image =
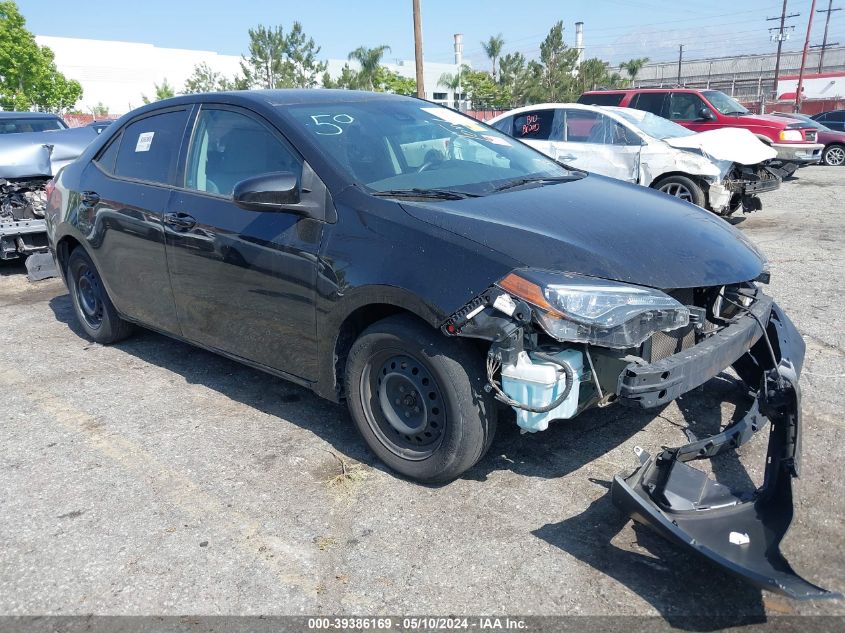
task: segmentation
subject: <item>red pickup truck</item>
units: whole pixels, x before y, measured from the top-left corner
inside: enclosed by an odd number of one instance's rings
[[[783,163],[783,169],[789,173],[799,166],[819,163],[824,145],[817,142],[817,131],[804,122],[775,116],[753,114],[738,102],[721,91],[678,88],[665,89],[636,89],[588,91],[579,96],[578,103],[592,105],[629,107],[650,112],[678,123],[690,129],[698,132],[727,127],[746,128],[778,152],[777,159]]]

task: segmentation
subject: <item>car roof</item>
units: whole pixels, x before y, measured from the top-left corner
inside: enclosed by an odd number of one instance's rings
[[[155,102],[151,105],[162,107],[184,103],[193,103],[213,101],[218,102],[223,101],[245,104],[249,103],[273,106],[308,104],[319,104],[361,102],[390,99],[399,100],[408,100],[417,98],[391,94],[352,90],[334,89],[277,89],[275,90],[252,90],[199,93],[179,96]]]
[[[603,89],[586,91],[581,94],[609,94],[620,93],[618,94],[636,93],[645,92],[643,93],[654,92],[683,92],[696,93],[708,91],[712,91],[715,89],[704,89],[677,87],[665,87],[661,88],[636,88],[614,89]]]
[[[61,119],[58,115],[53,113],[39,112],[30,112],[28,111],[22,112],[0,111],[0,120],[5,119],[19,119],[23,118],[38,119]]]

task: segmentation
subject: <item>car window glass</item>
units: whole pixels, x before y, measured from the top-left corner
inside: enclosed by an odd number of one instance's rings
[[[624,94],[622,93],[603,93],[601,94],[585,94],[580,96],[577,101],[578,103],[588,105],[611,106],[618,106],[622,101]]]
[[[490,125],[499,131],[510,135],[512,128],[513,117],[509,116],[504,118]]]
[[[123,136],[116,158],[114,172],[117,176],[167,184],[177,159],[187,117],[186,109],[158,114],[141,119],[127,125],[123,132]]]
[[[95,160],[98,165],[106,171],[110,173],[114,172],[115,161],[120,146],[120,142],[122,137],[122,133],[118,133],[115,137],[100,154]]]
[[[667,93],[638,93],[632,99],[630,107],[636,109],[646,111],[661,117],[664,107],[665,98]]]
[[[841,122],[845,121],[845,111],[837,111],[829,113],[828,114],[825,120]]]
[[[493,192],[500,185],[529,177],[565,177],[569,172],[543,154],[476,120],[449,109],[413,99],[386,98],[378,100],[307,104],[280,107],[279,112],[290,127],[305,135],[317,151],[345,177],[374,191],[425,189],[451,189],[481,195]]]
[[[671,93],[670,98],[670,120],[695,120],[700,118],[700,112],[704,104],[699,97],[692,93]]]
[[[534,110],[513,115],[512,136],[522,140],[559,140],[562,136],[556,133],[555,126],[555,110],[551,109],[545,109],[541,110]]]
[[[59,130],[67,128],[58,119],[44,118],[24,118],[20,119],[16,119],[0,120],[0,134],[22,133],[29,132],[38,132],[52,130]]]
[[[231,195],[237,182],[271,172],[291,172],[298,176],[302,173],[300,161],[274,134],[268,127],[249,116],[234,111],[203,108],[198,117],[190,149],[186,177],[186,187],[215,194]]]
[[[619,130],[622,126],[603,115],[592,111],[569,109],[566,113],[566,141],[571,142],[576,142],[598,144],[613,144],[615,138],[624,137],[624,132]]]

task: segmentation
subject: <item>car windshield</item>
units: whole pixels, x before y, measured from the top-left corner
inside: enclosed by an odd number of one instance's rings
[[[719,112],[725,115],[734,114],[750,114],[749,110],[743,106],[733,98],[720,91],[714,90],[708,90],[701,92],[708,100],[712,106],[716,108]]]
[[[696,133],[676,123],[648,112],[626,108],[614,108],[613,112],[631,123],[646,134],[654,138],[662,140],[669,138],[675,138],[693,135]]]
[[[544,184],[580,177],[537,151],[475,120],[452,110],[423,101],[385,99],[376,101],[315,104],[304,106],[286,106],[281,109],[296,125],[305,130],[323,153],[348,177],[373,192],[395,193],[406,192],[422,196],[433,193],[448,200],[448,194],[467,195],[483,195],[531,183]]]

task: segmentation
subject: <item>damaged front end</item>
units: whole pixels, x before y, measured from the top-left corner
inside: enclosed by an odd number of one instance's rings
[[[517,412],[517,423],[526,431],[544,430],[550,420],[570,418],[588,408],[616,403],[643,409],[663,406],[732,367],[748,390],[751,400],[748,413],[711,437],[697,438],[688,432],[690,443],[676,448],[662,448],[654,457],[637,446],[640,465],[630,477],[616,476],[610,493],[615,504],[635,520],[757,586],[799,599],[840,597],[799,577],[778,549],[793,517],[792,479],[800,473],[801,406],[798,379],[804,358],[804,343],[791,321],[753,282],[715,287],[661,291],[572,275],[521,270],[511,274],[453,315],[442,327],[445,334],[491,341],[487,364],[489,389]],[[764,481],[760,489],[739,493],[715,481],[689,464],[738,448],[769,426],[770,430]]]
[[[44,216],[47,202],[47,186],[53,175],[65,165],[80,155],[97,134],[95,130],[88,128],[77,128],[63,130],[0,135],[0,260],[14,259],[42,253],[44,258],[35,258],[26,262],[28,267],[34,266],[40,269],[53,259],[47,255],[48,246]]]
[[[745,214],[763,209],[763,203],[757,196],[762,193],[773,191],[779,188],[783,177],[777,169],[766,164],[754,165],[741,165],[734,162],[722,181],[716,185],[711,186],[710,191],[711,200],[715,197],[714,187],[719,187],[724,206],[721,207],[720,215],[730,215],[741,208]]]

